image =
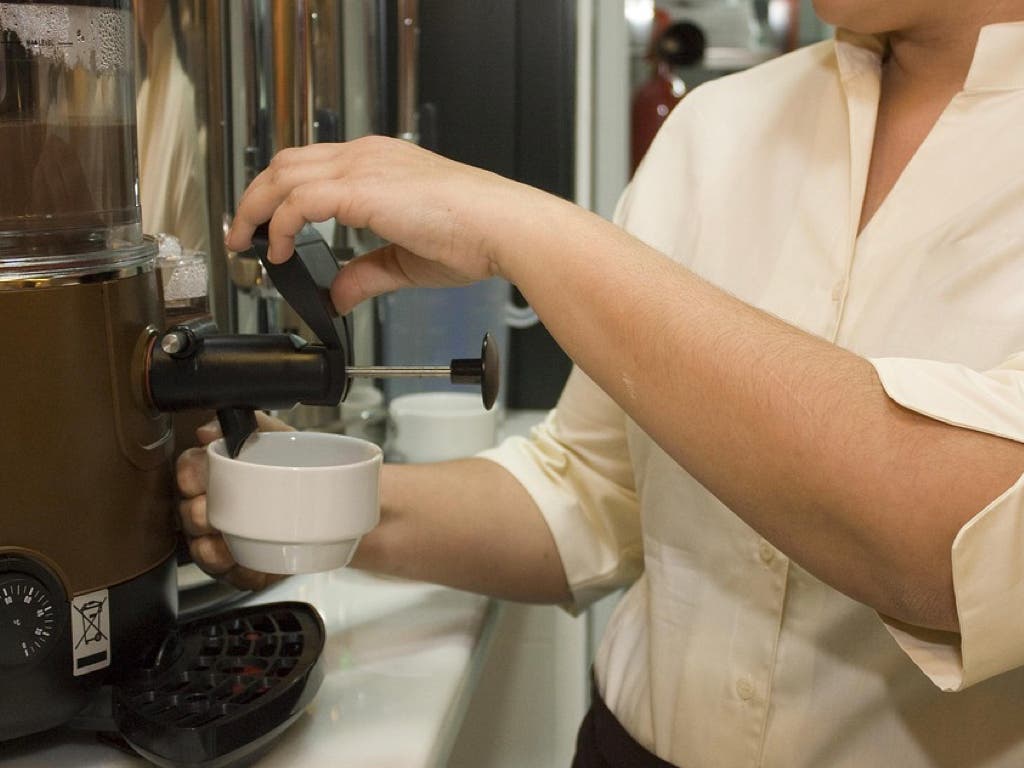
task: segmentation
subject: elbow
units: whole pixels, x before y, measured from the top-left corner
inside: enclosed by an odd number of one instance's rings
[[[890,587],[888,605],[879,611],[903,623],[924,628],[956,633],[960,631],[959,618],[951,570],[951,563],[947,562],[944,568],[936,569],[942,573],[931,572],[926,578],[907,578],[895,580],[896,588]]]
[[[960,623],[954,579],[954,544],[963,526],[984,504],[974,499],[962,503],[940,502],[929,499],[929,503],[916,503],[912,500],[899,504],[901,525],[889,528],[885,543],[874,551],[882,557],[876,581],[888,605],[881,612],[909,625],[932,630],[959,633]]]

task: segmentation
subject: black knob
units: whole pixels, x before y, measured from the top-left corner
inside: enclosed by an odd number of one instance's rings
[[[483,403],[486,409],[490,410],[496,401],[500,386],[500,362],[498,349],[489,331],[483,338],[480,358],[468,359],[452,359],[450,367],[450,381],[455,384],[480,384]]]
[[[53,599],[45,586],[32,577],[17,573],[0,574],[0,666],[10,666],[28,663],[45,650],[56,640],[58,632],[58,619]]]

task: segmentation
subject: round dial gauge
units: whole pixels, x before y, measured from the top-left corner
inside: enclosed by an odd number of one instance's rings
[[[40,582],[30,577],[18,574],[0,574],[0,664],[7,665],[26,663],[46,648],[56,639],[57,619],[55,607],[47,590]]]

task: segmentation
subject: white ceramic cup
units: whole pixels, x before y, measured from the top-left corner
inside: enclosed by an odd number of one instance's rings
[[[395,397],[389,405],[389,453],[394,460],[414,463],[447,460],[471,456],[494,445],[496,440],[497,422],[496,409],[486,410],[478,393],[425,392]]]
[[[207,510],[211,525],[220,530],[231,553],[239,564],[259,571],[282,574],[304,573],[331,570],[348,564],[361,537],[379,522],[379,479],[383,453],[379,447],[367,441],[341,435],[311,432],[262,432],[250,436],[237,459],[229,458],[223,438],[210,444],[207,450],[209,459]]]

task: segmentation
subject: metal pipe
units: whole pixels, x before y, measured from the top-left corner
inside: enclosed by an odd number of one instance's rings
[[[206,76],[207,150],[206,160],[208,204],[210,235],[210,255],[211,308],[214,318],[225,327],[232,327],[234,314],[233,297],[228,285],[226,253],[223,243],[225,217],[232,196],[233,174],[228,152],[232,127],[229,100],[230,96],[226,76],[228,70],[227,20],[225,0],[214,0],[196,7],[200,12],[205,11]]]
[[[312,55],[311,50],[311,17],[308,0],[272,0],[273,68],[273,151],[309,144],[313,141]]]
[[[418,113],[418,16],[419,4],[418,0],[398,0],[397,65],[397,137],[417,144],[419,140]]]

